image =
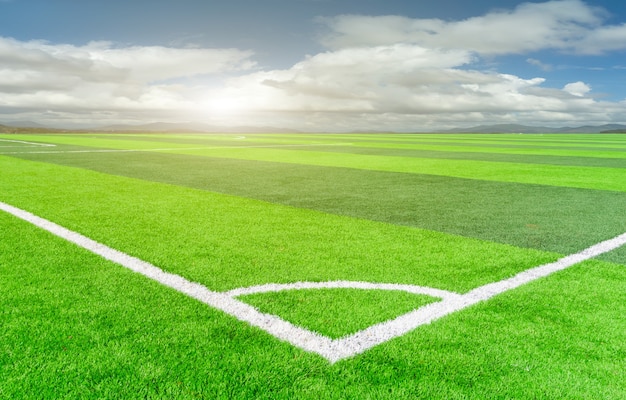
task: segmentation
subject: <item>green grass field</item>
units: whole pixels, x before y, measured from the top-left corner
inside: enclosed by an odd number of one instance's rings
[[[259,285],[337,282],[359,282],[423,287],[467,297],[489,283],[504,281],[534,267],[549,264],[626,232],[626,135],[278,134],[86,134],[0,135],[0,202],[16,207],[202,286],[219,296]],[[338,398],[408,398],[483,399],[487,398],[626,399],[626,245],[547,276],[534,280],[335,360],[305,349],[224,311],[145,277],[6,212],[0,213],[0,398],[72,399],[77,398]],[[337,347],[367,327],[442,303],[438,294],[342,287],[239,293],[230,297],[332,341]]]

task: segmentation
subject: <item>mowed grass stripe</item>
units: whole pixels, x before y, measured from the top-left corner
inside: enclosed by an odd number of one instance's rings
[[[494,151],[528,153],[546,152],[547,154],[558,155],[564,152],[571,152],[584,154],[588,151],[603,152],[608,156],[619,157],[619,152],[626,150],[626,135],[587,134],[565,135],[523,135],[493,134],[489,135],[471,134],[456,136],[444,134],[368,134],[364,135],[354,134],[158,134],[151,133],[119,134],[83,133],[85,134],[9,135],[27,140],[37,140],[52,141],[59,144],[80,144],[71,138],[81,141],[84,146],[99,140],[109,143],[113,137],[115,141],[203,144],[218,145],[224,143],[291,144],[324,144],[337,145],[345,143],[354,143],[361,147],[420,148],[431,150],[446,149],[450,151],[483,152],[490,148]],[[547,138],[543,140],[536,139]]]
[[[463,134],[459,135],[451,134],[396,134],[387,133],[383,134],[297,134],[297,138],[307,138],[311,139],[322,136],[329,140],[351,141],[357,143],[369,143],[373,145],[398,145],[409,144],[417,145],[464,146],[468,147],[477,146],[503,148],[509,147],[514,148],[521,148],[525,147],[536,148],[566,147],[573,149],[579,149],[591,148],[622,149],[626,148],[626,135],[622,134],[497,134]],[[275,137],[283,134],[263,134],[263,136]]]
[[[495,141],[451,141],[421,140],[410,145],[456,148],[470,150],[475,149],[482,149],[487,147],[495,150],[502,149],[508,149],[522,151],[552,151],[556,152],[563,151],[583,151],[588,149],[592,149],[610,154],[616,152],[624,151],[626,147],[619,143],[615,144],[603,143],[599,137],[599,141],[594,143],[583,143],[579,144],[566,142],[560,143],[547,144],[543,142],[535,142],[529,141],[519,142],[507,141],[503,142]],[[387,146],[402,145],[407,143],[407,141],[399,141],[371,142],[363,140],[363,144],[370,144],[373,146]]]
[[[3,171],[0,186],[4,202],[26,210],[161,268],[201,283],[213,290],[225,290],[264,283],[287,283],[301,281],[354,280],[373,282],[390,282],[416,284],[460,292],[467,291],[482,284],[502,279],[522,270],[554,260],[558,255],[435,232],[339,216],[173,186],[114,176],[78,169],[12,159],[0,158],[0,166]]]
[[[435,145],[397,143],[399,144],[377,143],[355,143],[356,147],[376,149],[399,149],[412,150],[435,151],[455,153],[485,153],[508,155],[552,156],[573,157],[605,158],[626,159],[626,145],[622,148],[606,149],[605,147],[599,148],[595,148],[592,146],[587,146],[583,149],[577,148],[546,148],[534,146],[521,147],[504,146],[498,147],[483,145],[470,146],[453,144]]]
[[[384,156],[389,157],[402,157],[457,160],[471,160],[510,163],[537,164],[571,166],[619,168],[626,168],[626,152],[609,154],[590,151],[581,156],[579,152],[565,152],[560,155],[553,155],[548,152],[539,152],[535,154],[519,152],[491,151],[487,152],[459,151],[442,148],[435,150],[429,150],[421,149],[421,146],[361,147],[356,145],[346,146],[341,145],[333,146],[320,146],[312,145],[301,149],[307,151],[314,151]]]
[[[180,150],[176,153],[226,158],[231,158],[262,161],[274,161],[292,164],[301,164],[394,172],[427,174],[484,180],[524,183],[617,191],[626,192],[626,179],[623,179],[624,173],[623,168],[590,167],[510,163],[467,160],[448,160],[405,157],[387,157],[383,156],[320,152],[287,149],[249,148],[229,148],[225,149]]]
[[[488,153],[499,154],[576,157],[605,158],[613,158],[622,159],[626,158],[626,134],[623,142],[611,140],[615,135],[577,135],[581,137],[589,137],[590,141],[584,142],[575,141],[572,137],[571,141],[560,141],[561,147],[550,147],[542,146],[542,142],[533,140],[529,138],[515,142],[511,140],[486,140],[494,136],[502,137],[507,135],[493,135],[486,137],[482,135],[465,135],[471,137],[465,140],[455,139],[444,141],[427,140],[431,135],[411,135],[407,134],[394,139],[394,135],[372,135],[366,136],[353,136],[317,135],[318,140],[322,138],[327,141],[340,145],[342,141],[353,143],[354,152],[362,153],[370,149],[369,154],[375,154],[380,149],[384,155],[386,150],[398,149],[458,153]],[[439,134],[436,138],[443,139],[448,136]],[[569,144],[581,143],[579,147],[574,147]],[[349,147],[340,147],[350,153]],[[330,147],[325,150],[334,152],[334,148]],[[301,139],[300,136],[291,135],[295,139]],[[471,154],[467,154],[466,158],[471,159]],[[312,139],[316,136],[305,136]],[[524,144],[519,146],[517,142]]]
[[[405,140],[401,143],[368,143],[364,141],[355,145],[342,144],[343,139],[337,139],[332,135],[290,135],[254,134],[246,136],[230,134],[108,134],[88,135],[90,143],[94,139],[110,140],[112,136],[117,140],[152,142],[160,143],[163,145],[151,144],[150,149],[167,147],[167,143],[187,144],[200,146],[209,144],[213,147],[246,147],[254,143],[258,145],[303,145],[302,150],[369,155],[421,158],[469,160],[558,165],[593,167],[626,168],[626,151],[618,152],[602,152],[597,150],[569,151],[530,149],[474,148],[451,146],[433,146],[418,144],[410,138],[417,135],[404,135]],[[79,146],[66,145],[52,151],[80,151],[85,149]],[[33,140],[51,137],[49,135],[36,135]],[[58,139],[56,134],[53,139],[62,142],[67,142],[67,138]],[[107,149],[101,146],[98,151]],[[37,152],[37,150],[21,149]],[[381,135],[369,135],[377,137]]]
[[[304,146],[313,144],[320,145],[332,145],[341,144],[333,140],[329,141],[326,135],[321,135],[316,138],[309,138],[286,134],[277,136],[258,134],[245,135],[241,134],[151,134],[95,134],[85,133],[81,134],[48,134],[26,135],[10,135],[12,137],[27,138],[36,142],[53,143],[59,145],[83,146],[87,148],[130,150],[146,150],[162,148],[217,147],[270,146]],[[0,134],[0,138],[9,136]]]
[[[428,174],[463,178],[536,184],[618,191],[626,192],[626,181],[623,177],[623,168],[618,168],[548,165],[468,160],[452,160],[353,154],[298,150],[284,148],[276,149],[261,147],[246,148],[234,147],[195,149],[184,150],[189,145],[172,143],[165,152],[205,156],[263,161],[277,161],[290,164],[303,164],[394,172]],[[83,136],[75,135],[70,137],[57,138],[47,135],[45,140],[66,142],[94,147],[109,147],[123,149],[160,149],[162,144],[154,143],[147,147],[144,142],[91,139]]]
[[[80,153],[57,155],[28,155],[29,158],[92,170],[110,174],[228,194],[340,215],[439,231],[524,247],[534,248],[567,254],[575,252],[592,244],[626,231],[626,193],[501,182],[480,181],[447,177],[289,164],[203,157],[161,153],[106,153],[102,154]]]
[[[142,134],[117,134],[113,135],[118,141],[159,143],[163,144],[170,143],[197,145],[203,145],[211,147],[266,145],[274,145],[278,146],[285,145],[307,145],[311,144],[324,145],[334,145],[342,143],[335,140],[329,140],[321,136],[309,138],[296,135],[283,134],[279,136],[260,134],[155,134],[146,133]],[[112,135],[108,134],[89,135],[89,137],[99,140],[109,140]]]

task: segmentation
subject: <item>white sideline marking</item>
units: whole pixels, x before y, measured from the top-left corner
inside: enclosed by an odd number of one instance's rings
[[[104,149],[82,150],[58,150],[40,151],[0,152],[0,155],[34,154],[59,154],[82,153],[117,153],[148,152],[171,151],[206,150],[229,149],[260,148],[293,147],[329,146],[337,146],[352,145],[352,143],[311,143],[307,144],[294,144],[272,145],[260,145],[238,146],[209,146],[199,147],[177,148],[162,148],[140,149]],[[41,144],[41,146],[57,146],[52,144]]]
[[[40,143],[24,141],[16,140],[4,139],[0,139],[0,141],[5,142],[18,143],[25,144],[42,147],[56,147],[56,145],[54,144]],[[23,146],[0,146],[0,147],[4,148],[13,147],[25,147]]]
[[[214,292],[200,284],[191,282],[180,276],[166,272],[149,263],[116,250],[33,214],[0,201],[0,209],[109,260],[176,290],[259,328],[276,337],[306,351],[317,353],[332,363],[361,353],[375,346],[407,333],[420,326],[535,280],[623,246],[626,242],[626,233],[594,245],[577,253],[562,258],[556,261],[521,272],[510,278],[478,287],[465,294],[458,294],[442,290],[411,285],[381,284],[342,281],[330,282],[300,282],[292,284],[270,284],[232,290],[228,292]],[[365,289],[401,290],[430,295],[442,298],[439,302],[429,304],[391,320],[380,323],[340,339],[332,339],[292,324],[276,316],[259,312],[253,307],[234,298],[238,295],[290,289],[351,287]]]

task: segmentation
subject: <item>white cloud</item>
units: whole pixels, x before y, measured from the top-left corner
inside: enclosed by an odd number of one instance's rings
[[[38,111],[40,122],[59,121],[79,121],[95,125],[117,122],[192,119],[221,124],[285,126],[306,130],[340,131],[345,130],[424,130],[462,125],[512,122],[532,124],[582,121],[586,123],[624,122],[626,103],[603,102],[589,96],[590,85],[581,81],[567,84],[562,89],[550,88],[544,77],[523,78],[493,70],[478,70],[476,60],[501,54],[517,54],[550,49],[589,54],[626,48],[624,26],[602,26],[603,12],[577,0],[563,0],[544,3],[525,3],[510,11],[499,11],[461,21],[412,19],[398,16],[342,16],[324,20],[331,32],[323,39],[329,51],[307,57],[290,68],[281,70],[257,70],[251,52],[234,49],[198,49],[163,47],[117,46],[107,42],[92,42],[82,46],[55,44],[37,41],[24,42],[0,37],[0,113],[12,113],[16,119],[35,119]],[[225,74],[236,76],[217,84],[201,77]],[[551,67],[530,56],[526,62],[546,70]]]
[[[516,122],[536,123],[542,121],[577,120],[576,114],[587,113],[586,118],[600,110],[604,118],[611,108],[585,96],[588,86],[581,82],[566,86],[563,90],[542,87],[545,78],[523,79],[514,75],[465,69],[474,61],[471,53],[459,50],[436,50],[408,44],[396,44],[387,46],[348,48],[331,51],[310,57],[287,70],[259,72],[230,80],[225,88],[209,93],[211,97],[239,105],[240,111],[253,110],[257,113],[247,113],[246,120],[265,117],[269,122],[280,120],[294,127],[325,130],[368,129],[423,130],[435,124],[509,122],[514,117]]]
[[[38,69],[63,74],[78,74],[82,79],[91,80],[130,79],[142,82],[147,82],[189,76],[222,72],[235,69],[249,69],[255,65],[250,60],[252,52],[233,49],[171,48],[159,46],[147,46],[115,47],[111,42],[91,42],[83,46],[78,46],[63,44],[51,44],[41,41],[21,42],[13,39],[0,37],[0,56],[3,66],[30,69]]]
[[[344,15],[331,18],[323,18],[319,20],[331,30],[323,37],[322,42],[330,48],[335,49],[359,46],[377,46],[398,43],[411,43],[431,48],[463,49],[485,55],[508,54],[516,54],[548,49],[553,49],[584,54],[596,54],[619,49],[626,49],[626,25],[614,26],[601,26],[606,13],[601,9],[590,6],[579,0],[560,0],[541,3],[523,3],[511,11],[495,11],[486,15],[459,21],[446,21],[439,19],[415,19],[398,16],[374,16]]]
[[[576,52],[583,54],[597,55],[612,51],[626,49],[626,24],[615,26],[600,27],[590,32],[586,35],[578,42],[573,44]]]
[[[106,42],[92,42],[82,46],[55,44],[39,41],[24,42],[9,38],[0,38],[0,108],[6,110],[21,110],[38,109],[68,112],[86,110],[129,112],[136,110],[164,110],[181,111],[193,106],[193,88],[174,83],[177,79],[251,69],[255,65],[250,59],[252,52],[233,49],[205,49],[171,48],[157,46],[143,47],[118,47]]]
[[[585,95],[589,92],[591,91],[591,87],[583,82],[579,81],[578,82],[570,83],[565,85],[563,89],[564,91],[576,96],[580,97]]]

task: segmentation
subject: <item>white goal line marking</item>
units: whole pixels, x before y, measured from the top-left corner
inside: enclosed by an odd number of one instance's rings
[[[147,262],[114,249],[19,208],[0,202],[0,209],[113,262],[165,285],[263,330],[277,338],[287,342],[306,351],[317,353],[332,363],[362,353],[375,346],[405,334],[423,325],[530,282],[618,248],[626,244],[626,233],[591,246],[579,252],[562,258],[556,261],[523,271],[510,278],[478,287],[465,294],[459,294],[437,289],[411,285],[381,284],[341,281],[316,283],[312,282],[301,282],[290,284],[274,284],[262,285],[222,292],[215,292],[198,283],[192,282],[178,275],[166,272]],[[274,315],[262,313],[255,308],[234,298],[239,295],[291,289],[322,288],[350,288],[396,290],[410,291],[442,298],[439,302],[432,303],[388,321],[373,325],[363,330],[339,339],[332,339],[292,324]]]
[[[56,147],[56,144],[40,143],[17,140],[4,139],[0,139],[0,142],[4,142],[17,143],[40,147]],[[22,148],[26,146],[0,146],[0,148],[18,147]]]

